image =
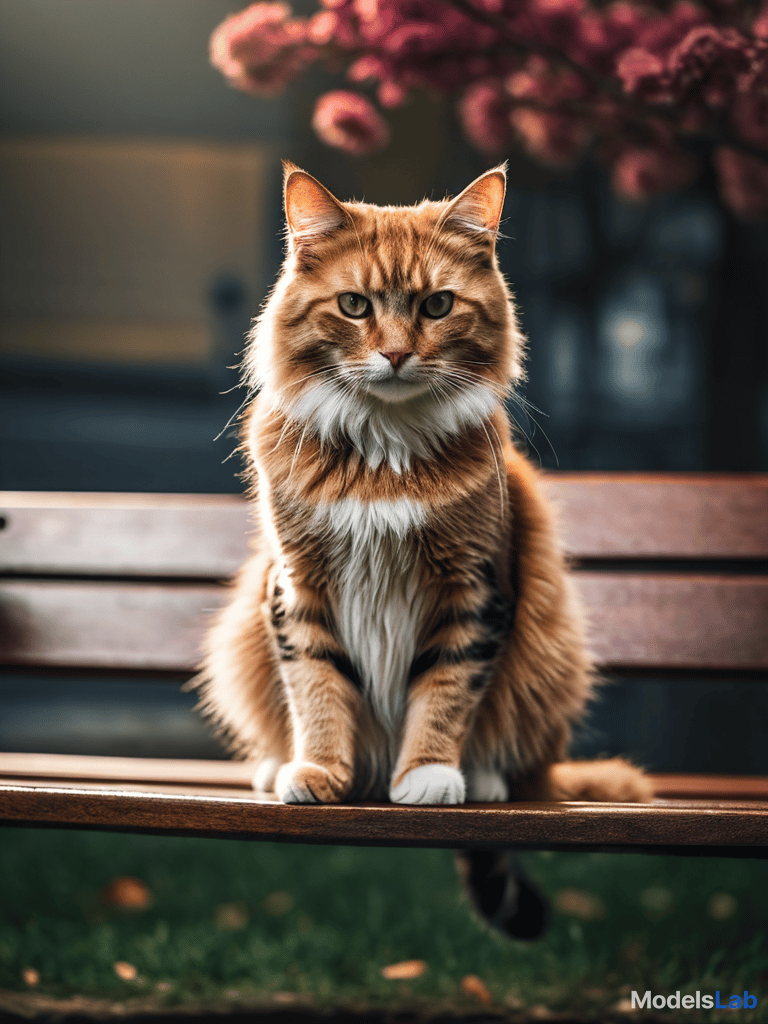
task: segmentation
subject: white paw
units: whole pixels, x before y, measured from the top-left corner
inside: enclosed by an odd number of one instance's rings
[[[450,804],[462,804],[465,798],[465,785],[463,776],[459,770],[448,765],[430,764],[417,767],[408,772],[400,782],[390,787],[390,800],[395,803],[427,805]]]
[[[278,759],[274,757],[267,757],[260,763],[252,777],[252,785],[254,789],[259,792],[273,792],[275,785],[275,779],[282,762]]]
[[[467,771],[467,801],[474,802],[502,802],[507,801],[509,797],[507,784],[502,774],[495,770],[483,769]]]

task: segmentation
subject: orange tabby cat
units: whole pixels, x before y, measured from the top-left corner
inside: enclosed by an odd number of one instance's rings
[[[365,797],[407,804],[447,804],[520,798],[648,800],[652,789],[641,771],[622,761],[565,763],[572,724],[581,718],[594,682],[577,604],[535,471],[513,445],[503,400],[522,373],[524,347],[509,290],[496,262],[495,243],[506,187],[503,167],[482,175],[453,200],[399,208],[340,202],[311,176],[286,162],[284,192],[289,249],[281,277],[252,332],[245,362],[247,385],[260,391],[246,415],[244,437],[258,509],[257,549],[238,577],[230,600],[208,636],[201,700],[240,754],[254,761],[254,784],[290,803],[333,802]]]

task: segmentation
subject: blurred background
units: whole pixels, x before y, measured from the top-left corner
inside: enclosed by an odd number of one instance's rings
[[[232,0],[1,0],[0,13],[0,488],[7,490],[241,492],[231,418],[241,402],[235,369],[250,319],[257,312],[281,262],[280,158],[288,157],[314,174],[340,197],[399,204],[457,193],[488,164],[459,136],[449,104],[421,96],[392,115],[394,143],[380,155],[358,161],[320,146],[308,128],[320,74],[303,79],[277,100],[257,100],[229,89],[207,62],[208,35],[221,20],[244,5]],[[535,422],[513,407],[533,460],[549,469],[616,471],[768,471],[768,229],[741,223],[722,208],[706,179],[687,193],[635,207],[616,198],[594,166],[560,177],[513,156],[500,255],[531,342],[525,397],[538,409]],[[177,687],[135,680],[70,679],[66,691],[44,676],[0,676],[0,747],[9,750],[224,757]],[[760,725],[768,713],[768,698],[760,684],[636,680],[608,689],[579,740],[579,753],[627,751],[652,769],[768,771]]]

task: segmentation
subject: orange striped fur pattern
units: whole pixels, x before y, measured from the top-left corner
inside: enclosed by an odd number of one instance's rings
[[[340,202],[310,175],[286,163],[284,189],[289,251],[281,275],[251,334],[245,362],[246,384],[258,394],[246,411],[243,434],[259,527],[255,550],[234,584],[230,602],[210,630],[201,682],[202,703],[238,752],[254,762],[254,785],[289,802],[329,802],[365,798],[431,804],[528,798],[649,799],[651,789],[641,772],[622,761],[564,765],[572,725],[581,718],[595,680],[583,638],[580,612],[535,471],[514,446],[503,400],[522,373],[524,347],[510,293],[497,265],[494,247],[506,188],[503,167],[482,175],[455,199],[402,208]]]

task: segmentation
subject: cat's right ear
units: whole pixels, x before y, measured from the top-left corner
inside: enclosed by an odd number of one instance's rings
[[[321,237],[329,234],[348,223],[349,215],[331,193],[313,177],[288,161],[284,161],[284,207],[290,244],[295,248],[314,241]]]

